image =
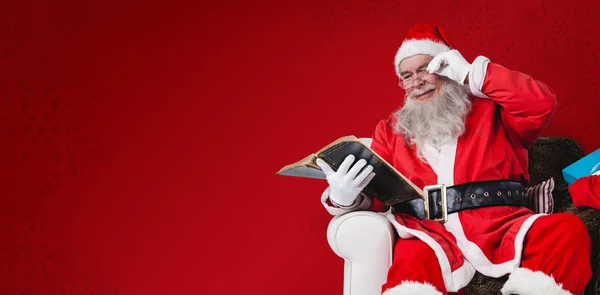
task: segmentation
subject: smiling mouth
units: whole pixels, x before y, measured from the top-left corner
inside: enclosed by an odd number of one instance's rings
[[[418,98],[422,97],[423,96],[434,91],[434,89],[430,89],[432,90],[429,90],[423,93],[416,96]]]

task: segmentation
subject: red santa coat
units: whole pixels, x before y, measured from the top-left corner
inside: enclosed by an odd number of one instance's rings
[[[394,117],[383,120],[378,124],[372,138],[371,148],[419,187],[442,183],[448,186],[470,182],[502,179],[529,182],[527,150],[536,140],[553,115],[556,105],[555,95],[546,85],[522,73],[510,70],[479,56],[474,62],[469,78],[471,90],[477,97],[472,96],[472,109],[466,119],[464,134],[454,141],[442,147],[440,152],[431,147],[422,151],[428,163],[418,159],[414,148],[406,143],[403,137],[393,132]],[[520,265],[524,236],[535,220],[541,216],[524,207],[506,207],[502,206],[467,210],[449,215],[447,223],[443,224],[429,220],[422,221],[410,215],[388,211],[387,216],[402,239],[417,238],[428,244],[435,252],[439,262],[447,291],[454,292],[466,286],[477,271],[487,276],[498,277],[508,274]],[[387,208],[377,201],[364,199],[357,208],[386,212]],[[338,209],[324,204],[332,214],[342,213]]]

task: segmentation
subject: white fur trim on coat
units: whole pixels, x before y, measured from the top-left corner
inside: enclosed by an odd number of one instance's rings
[[[512,273],[501,290],[502,295],[512,294],[529,295],[536,295],[540,294],[549,295],[574,295],[561,287],[563,285],[558,283],[553,278],[539,271],[534,271],[524,268],[517,268]]]
[[[396,71],[396,73],[400,78],[400,71],[399,66],[402,60],[408,57],[418,54],[425,54],[435,56],[440,53],[451,50],[451,48],[444,44],[431,40],[426,39],[422,40],[407,40],[403,42],[399,49],[398,49],[394,59],[394,63]]]
[[[441,295],[443,294],[439,291],[432,285],[428,283],[422,283],[410,281],[405,281],[400,284],[394,287],[388,289],[381,294],[384,295]]]
[[[514,240],[514,257],[510,260],[499,264],[495,264],[490,261],[479,247],[478,245],[467,239],[461,221],[457,214],[450,214],[448,217],[448,222],[444,224],[447,230],[455,236],[458,247],[462,250],[467,260],[470,261],[477,271],[486,276],[497,278],[507,274],[520,265],[524,239],[528,231],[537,219],[546,215],[544,214],[538,214],[530,216],[522,223]]]
[[[385,215],[394,227],[398,234],[399,238],[406,239],[416,238],[426,243],[434,252],[439,264],[446,289],[449,292],[456,292],[468,285],[474,276],[476,271],[469,261],[464,260],[462,266],[452,272],[449,260],[442,246],[438,243],[425,232],[409,228],[398,223],[391,209]]]
[[[425,243],[434,250],[440,266],[446,289],[450,292],[456,292],[468,284],[475,274],[475,269],[470,262],[465,260],[462,266],[452,272],[448,258],[442,247],[432,238],[427,233],[408,228],[398,223],[393,216],[387,216],[401,238],[407,238],[416,237]],[[457,139],[443,145],[439,152],[429,144],[426,144],[423,153],[424,157],[437,175],[437,183],[449,186],[454,185],[454,170],[455,158],[457,147]],[[448,215],[450,218],[458,213]]]

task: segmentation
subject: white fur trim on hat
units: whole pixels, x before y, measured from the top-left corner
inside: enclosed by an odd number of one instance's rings
[[[558,283],[553,278],[539,271],[534,271],[524,268],[518,268],[513,271],[501,290],[502,295],[512,294],[529,295],[536,295],[540,294],[549,295],[574,295],[561,287],[563,285]]]
[[[394,287],[385,290],[382,295],[442,295],[442,293],[437,290],[434,286],[428,283],[422,283],[411,281],[405,281],[400,284]]]
[[[419,54],[425,54],[435,56],[440,53],[451,50],[452,49],[445,44],[428,39],[413,39],[404,41],[398,50],[396,54],[394,59],[394,63],[396,70],[398,76],[400,76],[399,66],[402,60],[408,57]]]

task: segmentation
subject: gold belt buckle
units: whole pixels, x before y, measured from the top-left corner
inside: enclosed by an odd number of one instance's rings
[[[447,193],[445,184],[438,184],[434,185],[430,185],[423,188],[424,196],[424,206],[425,220],[430,220],[429,193],[430,190],[440,190],[441,196],[441,201],[442,217],[439,219],[435,219],[433,220],[443,224],[447,222],[448,218],[447,199]]]

